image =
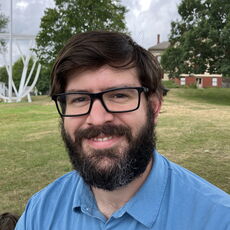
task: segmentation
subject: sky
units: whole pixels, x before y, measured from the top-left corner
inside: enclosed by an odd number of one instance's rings
[[[160,41],[162,42],[168,40],[168,36],[170,32],[171,25],[171,21],[174,21],[179,18],[178,12],[177,11],[177,7],[181,0],[122,0],[122,4],[126,6],[129,11],[126,15],[126,20],[127,26],[133,38],[136,42],[142,46],[147,49],[157,43],[157,34],[160,34]]]
[[[171,21],[174,21],[179,18],[177,11],[177,6],[181,0],[121,0],[122,5],[126,6],[128,10],[125,18],[128,30],[129,30],[133,39],[140,45],[147,49],[157,43],[157,34],[160,34],[160,42],[167,41],[170,30]],[[51,8],[54,7],[54,0],[13,0],[13,33],[18,34],[35,35],[39,32],[40,18],[44,15],[44,11],[47,7]],[[4,15],[9,16],[10,14],[10,0],[0,0],[0,10]],[[22,51],[29,43],[29,41],[21,41]],[[17,51],[15,49],[15,54]],[[1,58],[0,61],[1,64]]]

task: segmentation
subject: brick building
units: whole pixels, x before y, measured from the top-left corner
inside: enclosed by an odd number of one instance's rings
[[[222,86],[222,75],[218,74],[212,74],[207,73],[203,74],[191,74],[193,75],[186,74],[182,74],[181,73],[180,78],[175,78],[174,80],[178,85],[183,86],[187,86],[196,85],[198,89],[199,88],[203,88],[214,87],[221,88]]]

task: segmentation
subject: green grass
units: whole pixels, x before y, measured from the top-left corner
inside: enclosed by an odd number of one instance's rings
[[[4,211],[12,211],[20,214],[24,208],[25,204],[30,196],[57,177],[71,169],[60,138],[58,124],[59,119],[54,106],[47,97],[39,97],[32,103],[17,103],[8,104],[0,103],[0,134],[1,132],[0,141],[0,195],[2,198],[0,202],[0,213]]]
[[[54,105],[48,97],[40,96],[33,99],[33,103],[0,103],[0,203],[0,213],[8,211],[20,214],[23,210],[27,201],[33,194],[58,177],[71,170],[70,164],[59,134],[59,118]],[[206,89],[202,90],[188,89],[171,89],[164,101],[157,128],[158,140],[158,151],[173,161],[178,163],[198,174],[229,193],[230,193],[230,109],[229,99],[230,89]]]
[[[229,88],[210,88],[208,89],[192,89],[186,90],[188,89],[182,89],[179,91],[177,91],[177,95],[180,97],[183,97],[189,100],[193,100],[194,101],[207,103],[211,104],[226,105],[230,106],[230,92]]]
[[[205,102],[205,103],[223,105],[230,105],[230,92],[229,88],[213,88],[203,89],[205,88],[198,89],[193,85],[189,87],[187,86],[179,86],[174,82],[171,80],[165,80],[167,81],[163,81],[163,85],[170,90],[176,88],[180,88],[180,90],[176,91],[176,93],[178,97],[182,97],[190,101]]]
[[[202,90],[202,95],[200,89],[171,89],[164,103],[158,124],[158,134],[159,138],[158,147],[159,152],[165,155],[170,159],[193,171],[229,193],[230,193],[230,109],[228,101],[222,98],[224,97],[228,98],[230,93],[230,89],[206,89]],[[206,95],[210,95],[209,99]]]
[[[169,80],[165,80],[164,79],[163,84],[166,88],[179,88],[179,85],[174,82],[175,81]]]

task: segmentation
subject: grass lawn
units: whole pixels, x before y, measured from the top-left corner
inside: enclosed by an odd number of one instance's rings
[[[48,97],[40,96],[33,99],[33,103],[0,103],[0,204],[0,213],[8,211],[20,214],[23,210],[27,201],[33,194],[58,177],[71,170],[71,166],[61,140],[59,133],[59,118],[54,105]],[[164,101],[157,128],[158,140],[158,151],[173,161],[189,169],[203,177],[230,194],[230,89],[206,89],[202,90],[192,89],[171,89]]]

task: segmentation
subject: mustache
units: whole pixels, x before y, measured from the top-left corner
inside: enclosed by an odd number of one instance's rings
[[[75,142],[81,143],[82,139],[89,139],[94,138],[102,134],[104,135],[115,136],[125,136],[129,142],[130,142],[132,138],[131,129],[122,125],[118,125],[106,124],[107,125],[94,126],[84,129],[78,130],[74,133],[75,137]]]

